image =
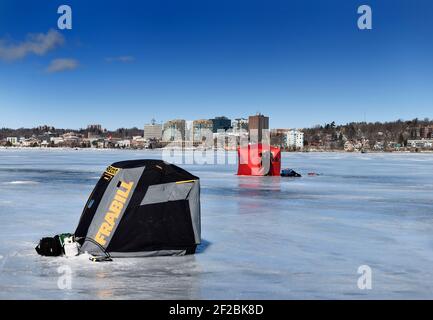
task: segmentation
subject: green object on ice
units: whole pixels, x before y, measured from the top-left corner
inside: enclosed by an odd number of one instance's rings
[[[65,243],[64,240],[67,238],[69,238],[73,236],[73,234],[67,233],[63,233],[58,235],[59,237],[60,243],[63,248]]]

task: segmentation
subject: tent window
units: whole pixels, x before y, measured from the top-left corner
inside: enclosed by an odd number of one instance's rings
[[[92,200],[90,200],[87,206],[87,208],[89,208],[90,209],[94,203],[95,202],[93,198]]]

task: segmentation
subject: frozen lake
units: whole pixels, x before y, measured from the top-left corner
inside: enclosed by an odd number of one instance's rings
[[[84,205],[97,180],[107,166],[115,161],[138,158],[161,158],[161,152],[139,151],[87,150],[0,150],[0,299],[160,299],[298,299],[433,298],[433,154],[347,154],[337,153],[283,154],[283,167],[291,167],[305,176],[298,179],[236,177],[236,165],[185,165],[181,166],[201,178],[202,234],[204,244],[195,256],[130,259],[117,259],[108,263],[92,263],[84,256],[73,258],[50,258],[38,256],[34,249],[40,237],[74,231]],[[357,285],[360,265],[369,265],[372,270],[372,290],[360,290]],[[58,289],[60,266],[68,266],[72,272],[72,289]],[[306,176],[309,171],[320,172],[320,176]]]

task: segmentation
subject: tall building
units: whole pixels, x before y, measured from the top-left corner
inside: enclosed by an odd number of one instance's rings
[[[155,120],[153,118],[151,124],[148,124],[144,125],[144,131],[143,138],[146,140],[161,140],[162,138],[162,124],[157,124]]]
[[[425,126],[420,128],[420,137],[424,139],[428,139],[432,138],[433,131],[433,127],[431,126]]]
[[[263,138],[263,134],[264,130],[269,130],[269,117],[267,117],[259,113],[258,115],[252,116],[249,117],[248,126],[249,133],[251,139],[251,133],[257,132],[258,134],[258,138],[257,142],[262,142]]]
[[[40,126],[38,126],[37,129],[39,131],[46,132],[53,131],[56,129],[52,126],[44,125]]]
[[[433,126],[419,126],[415,127],[412,127],[410,131],[410,137],[413,139],[429,139],[433,137]]]
[[[91,124],[87,126],[87,130],[89,131],[96,132],[102,132],[102,126],[99,124]]]
[[[193,143],[200,143],[204,140],[202,139],[208,137],[213,131],[213,124],[212,120],[208,120],[200,119],[202,120],[197,120],[193,121],[192,130]]]
[[[248,131],[248,119],[242,118],[237,118],[232,121],[232,127],[233,133],[239,133],[243,131]]]
[[[224,116],[220,116],[222,117],[216,117],[213,119],[211,119],[213,126],[213,133],[217,133],[219,130],[223,130],[225,131],[231,128],[232,124],[231,120],[228,118]]]
[[[179,119],[174,119],[176,120],[172,120],[165,122],[163,128],[162,139],[164,142],[183,141],[185,140],[185,120]]]
[[[291,130],[289,129],[271,129],[270,132],[270,143],[272,146],[285,147],[287,146],[287,133]]]
[[[291,130],[287,133],[287,147],[291,148],[290,147],[299,149],[303,149],[304,145],[304,133],[298,130],[293,130],[295,129]]]

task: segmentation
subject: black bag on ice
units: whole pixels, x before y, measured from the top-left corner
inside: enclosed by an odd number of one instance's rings
[[[63,250],[60,241],[58,234],[54,237],[45,237],[41,239],[38,245],[35,249],[38,254],[44,256],[59,256],[63,254]]]

